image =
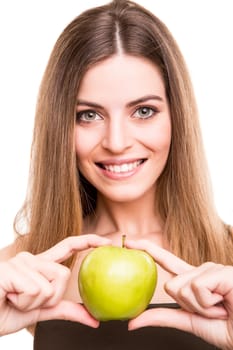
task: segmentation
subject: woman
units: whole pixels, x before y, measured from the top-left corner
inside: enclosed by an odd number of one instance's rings
[[[25,252],[20,253],[6,262],[0,263],[0,335],[12,333],[33,323],[45,320],[63,320],[60,325],[55,321],[39,324],[35,340],[35,348],[53,348],[64,349],[68,344],[71,349],[76,347],[76,340],[84,348],[118,348],[126,345],[130,348],[135,348],[135,343],[140,348],[151,345],[151,341],[155,336],[157,345],[167,349],[171,347],[182,348],[188,345],[193,349],[200,347],[207,349],[214,348],[196,338],[190,337],[188,333],[193,333],[209,342],[219,346],[223,349],[232,349],[233,339],[233,282],[232,278],[233,267],[210,263],[206,263],[198,267],[193,267],[170,253],[147,240],[132,241],[126,241],[127,247],[147,250],[162,267],[176,276],[166,283],[165,287],[168,293],[182,305],[182,310],[171,304],[165,309],[161,304],[155,311],[152,307],[128,323],[128,330],[139,330],[132,337],[123,323],[119,324],[108,322],[106,327],[102,327],[95,334],[95,339],[86,337],[90,333],[90,329],[78,323],[64,324],[64,320],[74,321],[93,328],[99,327],[99,322],[90,315],[82,305],[62,298],[71,272],[59,263],[66,259],[76,251],[100,245],[111,244],[108,239],[92,235],[83,235],[79,237],[69,237],[47,251],[37,255],[32,255]],[[170,329],[167,335],[166,330],[149,328],[145,331],[138,329],[145,326],[176,327],[175,332]],[[77,338],[76,331],[81,328],[85,335]],[[116,336],[115,332],[121,335],[120,343]],[[108,341],[106,343],[106,330],[112,332],[107,334]],[[166,334],[166,343],[163,342]]]
[[[29,251],[33,254],[40,254],[67,237],[81,235],[84,240],[92,233],[109,238],[113,244],[119,244],[123,231],[127,236],[129,247],[133,247],[136,241],[137,247],[151,251],[156,260],[155,245],[172,252],[190,264],[198,266],[207,261],[232,265],[232,233],[216,213],[210,191],[197,113],[193,91],[183,58],[173,38],[163,23],[148,11],[130,1],[118,1],[86,11],[67,26],[56,43],[46,69],[39,94],[32,151],[31,182],[27,200],[20,216],[28,219],[28,235],[18,239],[16,249]],[[150,328],[141,329],[139,333],[128,332],[126,323],[108,323],[93,332],[89,327],[53,321],[37,324],[35,336],[35,349],[67,346],[71,349],[78,342],[82,347],[105,348],[141,348],[140,341],[145,345],[145,334],[149,342],[161,341],[164,349],[172,344],[178,348],[189,346],[195,348],[214,348],[198,338],[200,336],[209,343],[226,348],[233,345],[228,340],[221,343],[216,337],[180,326],[184,330],[195,334]],[[187,298],[180,294],[183,284],[174,289],[169,282],[165,292],[164,287],[176,271],[171,271],[163,261],[159,270],[159,283],[151,304],[164,305],[170,309],[180,305],[185,312],[198,312],[202,315],[222,320],[228,317],[222,307],[205,312],[192,301],[188,303]],[[64,262],[72,271],[66,286],[66,290],[61,292],[58,299],[64,294],[64,299],[76,302],[82,302],[77,292],[76,279],[81,262],[87,250]],[[152,310],[140,325],[149,325],[157,310]],[[150,243],[150,248],[142,242],[141,237]],[[128,327],[135,328],[137,324],[132,321]],[[7,255],[14,255],[12,247]],[[215,301],[222,301],[222,293]],[[109,342],[107,335],[111,334]]]

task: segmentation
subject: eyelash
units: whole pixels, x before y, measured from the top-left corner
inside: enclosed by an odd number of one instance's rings
[[[159,113],[159,111],[156,107],[144,106],[140,106],[138,107],[137,107],[133,114],[133,117],[140,120],[140,119],[143,120],[152,118],[154,115]],[[96,121],[96,119],[90,120],[80,119],[82,118],[84,114],[92,113],[96,115],[94,116],[99,116],[99,120],[103,119],[102,118],[96,111],[89,109],[88,109],[76,113],[76,121],[80,123],[89,123],[93,121]],[[135,117],[135,114],[141,110],[144,110],[142,109],[146,109],[151,112],[151,115],[144,117],[143,116],[139,117]]]
[[[139,119],[143,119],[141,120],[148,119],[149,119],[153,117],[154,115],[159,113],[159,111],[156,107],[144,106],[141,106],[137,107],[137,108],[133,114],[134,115],[139,111],[145,109],[146,109],[151,112],[152,112],[150,116],[143,117],[143,116],[137,118]]]
[[[77,122],[90,123],[92,120],[89,121],[84,119],[83,120],[81,119],[84,114],[92,113],[99,116],[99,115],[96,111],[88,109],[89,110],[84,110],[76,113],[76,120]]]

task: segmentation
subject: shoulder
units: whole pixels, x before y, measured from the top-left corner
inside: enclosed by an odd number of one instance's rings
[[[3,261],[5,261],[11,258],[17,254],[19,252],[23,250],[26,245],[27,237],[25,236],[18,236],[13,243],[1,249],[0,250],[0,262]]]
[[[14,256],[17,252],[15,245],[15,243],[13,243],[10,245],[5,247],[0,250],[0,262],[3,261],[7,260]]]
[[[226,229],[229,236],[229,237],[233,239],[233,226],[229,225],[226,225]]]

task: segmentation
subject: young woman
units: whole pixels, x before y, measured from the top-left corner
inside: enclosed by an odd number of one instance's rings
[[[99,238],[109,238],[112,244],[120,245],[122,233],[127,234],[128,246],[148,250],[161,265],[159,269],[159,282],[149,310],[128,324],[130,329],[152,325],[175,327],[179,329],[146,327],[128,333],[127,322],[108,322],[95,329],[77,323],[53,320],[37,323],[35,331],[35,349],[61,349],[65,347],[85,349],[139,349],[155,345],[168,349],[172,348],[213,349],[217,346],[227,349],[233,348],[232,329],[232,286],[227,284],[233,268],[224,266],[233,264],[232,250],[233,246],[231,229],[219,218],[214,207],[211,195],[194,96],[184,60],[171,34],[161,21],[145,9],[130,1],[116,0],[107,5],[88,10],[72,21],[57,40],[44,75],[39,94],[32,151],[31,181],[27,199],[18,219],[28,218],[28,234],[19,238],[13,247],[9,248],[3,253],[7,257],[14,255],[20,249],[32,253],[26,259],[42,260],[42,268],[35,268],[41,264],[30,264],[36,270],[32,280],[39,280],[38,274],[43,276],[38,288],[40,296],[32,307],[45,309],[45,313],[33,317],[23,325],[46,319],[61,318],[88,324],[94,327],[98,325],[81,307],[80,315],[71,315],[55,305],[63,300],[82,303],[77,290],[77,276],[82,259],[89,251],[85,248],[107,243]],[[56,291],[57,282],[48,291],[43,281],[59,280],[44,261],[50,260],[53,269],[60,269],[59,263],[72,254],[65,255],[54,245],[68,237],[69,252],[84,250],[63,263],[70,268],[69,279],[65,271],[60,292]],[[203,274],[213,276],[213,270],[222,269],[226,274],[218,273],[212,285],[209,277],[204,278],[210,285],[204,285],[204,293],[192,281]],[[22,312],[31,312],[28,296],[18,303],[11,294],[8,299]],[[24,266],[25,254],[15,257]],[[92,233],[99,237],[89,242]],[[175,322],[165,322],[174,315]],[[49,316],[49,307],[56,310]],[[206,288],[214,292],[210,297]],[[159,307],[162,317],[157,319]],[[212,265],[202,264],[211,260]],[[168,252],[178,255],[180,260]],[[207,325],[212,324],[211,332]]]

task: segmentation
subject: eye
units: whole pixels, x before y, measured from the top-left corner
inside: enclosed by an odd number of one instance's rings
[[[76,116],[76,120],[81,122],[90,122],[98,120],[100,120],[103,118],[100,116],[95,111],[91,110],[85,110],[87,111],[83,111],[77,112]]]
[[[155,108],[153,108],[144,106],[139,108],[135,111],[134,116],[134,117],[138,118],[145,119],[152,117],[154,114],[158,112]]]

